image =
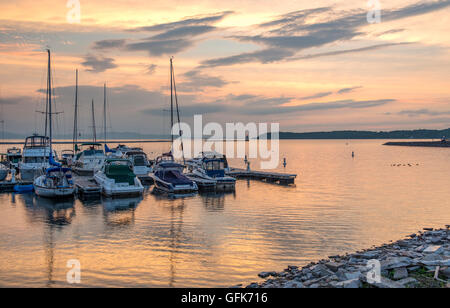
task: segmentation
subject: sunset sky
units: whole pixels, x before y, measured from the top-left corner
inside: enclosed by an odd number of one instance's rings
[[[80,124],[87,135],[90,123],[90,101],[94,99],[100,127],[104,84],[108,84],[109,130],[161,135],[168,128],[167,121],[169,74],[169,58],[173,55],[182,119],[190,124],[194,114],[204,114],[204,121],[231,122],[279,122],[281,130],[295,132],[350,129],[381,130],[428,128],[441,129],[450,127],[450,0],[428,1],[404,0],[381,1],[381,23],[367,23],[368,1],[347,1],[199,0],[159,1],[80,0],[81,22],[72,24],[67,21],[67,0],[0,0],[0,96],[2,117],[7,131],[25,134],[42,131],[43,117],[35,111],[43,110],[46,73],[46,47],[50,47],[53,53],[54,84],[58,111],[64,112],[57,117],[58,133],[71,134],[74,97],[75,69],[79,68]]]

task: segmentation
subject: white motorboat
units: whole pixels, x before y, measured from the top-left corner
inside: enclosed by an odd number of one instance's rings
[[[10,163],[11,167],[18,168],[19,162],[21,161],[22,157],[22,153],[20,148],[15,147],[7,149],[6,157],[8,162]]]
[[[134,173],[138,176],[147,176],[152,170],[151,166],[147,158],[147,156],[143,151],[134,150],[126,152],[124,156],[130,160],[133,166],[133,169]]]
[[[236,180],[235,178],[226,175],[226,171],[228,167],[228,163],[225,156],[216,152],[203,152],[201,156],[197,158],[187,162],[188,168],[190,172],[191,176],[190,176],[193,180],[198,179],[210,181],[215,181],[217,191],[231,191],[235,190]]]
[[[72,167],[73,171],[79,175],[91,176],[101,169],[106,158],[105,154],[100,143],[85,143],[80,146],[81,150],[75,157]]]
[[[18,166],[21,179],[26,181],[30,180],[34,180],[35,177],[42,175],[44,170],[50,167],[49,163],[50,149],[50,144],[49,137],[36,135],[32,135],[34,136],[27,137],[24,144],[22,161],[18,163]]]
[[[138,177],[133,173],[132,164],[129,160],[117,158],[107,158],[104,163],[102,169],[95,174],[94,179],[102,188],[102,192],[105,196],[112,197],[116,197],[138,195],[142,195],[144,188]]]

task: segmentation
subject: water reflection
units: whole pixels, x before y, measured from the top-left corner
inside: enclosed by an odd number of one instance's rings
[[[178,202],[174,202],[169,206],[170,214],[170,224],[169,235],[170,239],[169,246],[169,262],[170,266],[169,287],[175,287],[176,278],[176,270],[177,256],[179,252],[181,243],[183,236],[183,230],[182,232],[183,224],[183,216],[185,208],[185,200],[182,199]]]
[[[225,207],[225,201],[227,197],[233,195],[235,200],[236,196],[236,194],[233,190],[233,192],[219,192],[221,193],[213,192],[209,192],[201,193],[200,196],[203,204],[206,210],[214,212],[215,211],[223,211]]]
[[[108,198],[103,199],[103,214],[105,225],[108,227],[121,227],[128,226],[134,224],[135,220],[135,211],[138,206],[143,199],[142,197],[137,197],[133,198],[114,199]]]

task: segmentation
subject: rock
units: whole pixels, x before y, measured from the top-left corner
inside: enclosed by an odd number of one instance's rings
[[[423,253],[430,253],[439,254],[443,252],[444,250],[442,246],[431,245],[429,246],[424,250],[423,249]]]
[[[330,271],[326,266],[322,264],[319,264],[312,267],[311,270],[314,276],[319,277],[321,277],[330,276],[334,274],[334,272]]]
[[[334,272],[337,272],[339,268],[340,268],[345,264],[334,262],[329,262],[324,265],[329,269]]]
[[[431,239],[431,243],[436,244],[440,243],[441,242],[441,238],[439,237],[432,237]]]
[[[377,259],[379,257],[380,253],[379,251],[375,250],[373,251],[369,251],[362,253],[353,255],[355,256],[353,257],[357,257],[365,259]]]
[[[394,270],[393,277],[395,280],[399,280],[403,279],[408,278],[408,270],[404,267],[400,268],[398,268]]]
[[[418,235],[414,233],[414,234],[409,235],[410,238],[416,238],[417,236]]]
[[[344,273],[344,275],[347,279],[348,280],[360,279],[358,278],[361,276],[361,272],[357,271],[358,272],[350,272]]]
[[[415,279],[411,277],[407,278],[405,278],[401,280],[400,280],[396,282],[404,286],[405,287],[410,286],[414,286],[419,284],[419,282]]]
[[[407,267],[413,264],[412,260],[410,258],[404,257],[388,257],[387,259],[381,262],[381,268],[382,270],[386,270],[398,268],[403,267]]]
[[[301,282],[294,280],[292,280],[287,282],[282,286],[285,288],[303,288],[303,284]]]
[[[257,275],[261,278],[266,278],[270,276],[275,276],[278,274],[275,272],[262,272]]]
[[[426,261],[421,261],[422,264],[428,266],[435,267],[433,266],[438,266],[449,267],[450,265],[450,259],[446,259],[448,260],[444,260]]]
[[[375,282],[370,285],[372,285],[378,288],[402,288],[405,287],[401,284],[397,282],[391,280],[384,277],[382,277],[380,282]]]
[[[245,288],[258,288],[259,287],[258,283],[254,283],[256,282],[252,283]]]
[[[423,230],[428,231],[432,231],[435,229],[431,228],[423,228]]]
[[[362,285],[361,280],[360,282],[359,278],[357,279],[353,279],[340,282],[336,283],[335,286],[337,288],[352,288],[350,289],[360,288]]]

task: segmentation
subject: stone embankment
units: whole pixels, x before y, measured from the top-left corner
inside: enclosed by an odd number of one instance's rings
[[[377,288],[450,288],[450,224],[446,229],[434,230],[426,227],[422,232],[411,235],[407,238],[393,243],[383,245],[379,247],[341,256],[332,256],[326,259],[308,265],[302,268],[295,266],[290,266],[282,272],[261,272],[258,277],[268,279],[261,283],[252,283],[246,288]]]

